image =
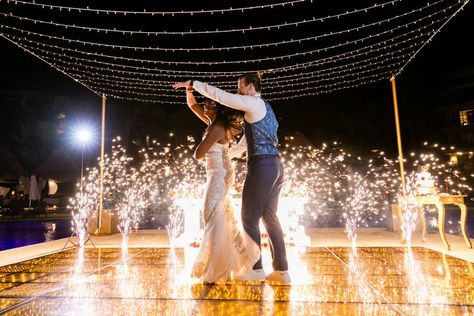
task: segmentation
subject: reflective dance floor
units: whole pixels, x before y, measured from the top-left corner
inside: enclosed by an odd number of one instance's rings
[[[11,265],[0,267],[0,314],[19,315],[217,315],[472,315],[474,311],[474,270],[471,263],[424,248],[414,248],[410,251],[405,248],[322,248],[288,249],[293,282],[291,286],[237,282],[215,285],[202,285],[187,277],[196,249],[144,248],[133,248],[124,253],[120,248],[88,248],[81,252],[75,248]],[[269,263],[267,250],[263,260]]]

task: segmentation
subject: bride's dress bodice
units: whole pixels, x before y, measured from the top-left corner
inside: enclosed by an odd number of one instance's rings
[[[225,194],[227,194],[234,180],[234,170],[228,153],[229,145],[227,144],[214,143],[205,155],[206,161],[206,169],[208,180],[209,189],[218,190],[219,188],[214,186],[224,185],[221,189],[224,189]],[[213,181],[210,181],[211,177]],[[218,193],[221,193],[220,189]],[[211,192],[207,192],[208,194]]]
[[[228,144],[224,144],[214,143],[205,155],[206,161],[207,180],[206,185],[204,205],[204,210],[203,214],[205,223],[210,221],[213,216],[215,216],[219,207],[218,205],[228,203],[228,199],[227,195],[234,180],[234,170],[228,152],[229,147]]]

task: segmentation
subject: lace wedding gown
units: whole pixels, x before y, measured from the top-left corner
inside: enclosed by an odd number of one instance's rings
[[[241,273],[251,269],[260,256],[260,250],[256,242],[244,231],[241,223],[236,218],[230,204],[228,193],[234,179],[234,170],[228,154],[228,145],[215,143],[206,154],[207,179],[203,213],[204,221],[204,236],[196,260],[192,269],[192,277],[198,277],[202,282],[221,283],[231,279],[232,273]]]

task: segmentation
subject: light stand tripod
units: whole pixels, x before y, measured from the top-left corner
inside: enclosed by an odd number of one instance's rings
[[[80,246],[78,242],[75,243],[72,239],[75,236],[77,236],[76,231],[73,231],[71,235],[68,239],[66,243],[62,249],[63,250],[66,248],[69,243],[71,243],[75,248],[79,248]],[[89,241],[93,246],[95,248],[97,248],[90,237],[90,235],[87,231],[86,234],[86,236],[87,238],[84,243],[85,246]]]

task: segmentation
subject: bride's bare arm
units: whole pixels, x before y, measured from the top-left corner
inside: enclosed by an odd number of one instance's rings
[[[214,124],[209,127],[209,131],[207,133],[205,137],[202,141],[197,147],[195,151],[194,157],[199,160],[200,159],[204,158],[205,155],[209,150],[213,144],[225,138],[225,129],[222,125],[218,124]]]
[[[198,104],[192,92],[192,90],[186,90],[186,98],[188,107],[193,111],[196,116],[200,119],[207,125],[209,125],[209,119],[204,115],[204,111],[202,106]]]

